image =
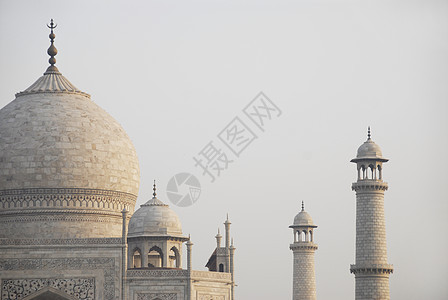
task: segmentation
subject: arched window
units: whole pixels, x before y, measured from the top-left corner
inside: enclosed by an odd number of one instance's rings
[[[313,233],[310,229],[309,234],[309,238],[310,236],[309,241],[312,242],[313,242]]]
[[[221,262],[221,264],[219,264],[219,272],[224,272],[224,266]]]
[[[132,262],[133,268],[140,268],[142,267],[141,263],[142,265],[141,253],[140,249],[136,248],[133,253],[133,258]]]
[[[382,169],[381,165],[379,165],[377,166],[379,173],[379,180],[382,180]]]
[[[370,179],[376,179],[376,170],[375,166],[371,164],[370,166],[369,164],[370,174]]]
[[[174,246],[170,249],[169,255],[169,259],[168,266],[172,268],[180,268],[180,264],[179,253],[178,249]]]
[[[305,242],[306,240],[306,235],[305,231],[302,231],[300,234],[300,240],[301,242]]]
[[[148,253],[148,267],[152,267],[159,268],[163,266],[163,253],[161,249],[159,247],[155,246],[151,248]]]

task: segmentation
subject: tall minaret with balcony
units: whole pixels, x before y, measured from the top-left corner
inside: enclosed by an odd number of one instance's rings
[[[304,204],[302,201],[302,210],[295,216],[293,225],[288,226],[293,229],[294,239],[294,243],[290,244],[290,248],[293,252],[293,300],[316,300],[315,268],[314,265],[314,253],[318,247],[314,242],[313,231],[317,226],[313,224],[312,218],[304,209]]]
[[[383,181],[383,164],[389,160],[382,157],[382,153],[380,147],[372,141],[369,126],[368,135],[368,139],[358,148],[357,157],[350,161],[356,163],[358,175],[357,182],[352,184],[352,188],[356,193],[356,261],[354,265],[351,265],[350,272],[355,275],[355,300],[385,300],[390,299],[389,286],[389,276],[393,271],[393,267],[387,263],[387,255],[386,234],[384,210],[384,193],[388,187],[387,183]]]

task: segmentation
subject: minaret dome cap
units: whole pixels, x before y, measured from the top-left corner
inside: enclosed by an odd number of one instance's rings
[[[294,220],[293,225],[289,226],[292,227],[302,226],[311,227],[316,227],[318,226],[314,225],[313,221],[309,213],[304,210],[304,206],[302,201],[302,210],[295,216]]]
[[[368,134],[368,138],[358,149],[356,158],[352,159],[351,162],[355,162],[355,163],[362,160],[374,160],[379,161],[386,162],[389,160],[382,156],[382,151],[380,147],[371,139],[370,134],[370,128],[369,126]]]

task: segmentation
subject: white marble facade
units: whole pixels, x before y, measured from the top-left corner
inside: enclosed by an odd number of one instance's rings
[[[234,282],[231,272],[196,271],[191,269],[192,242],[183,234],[179,218],[166,204],[154,197],[134,212],[139,186],[139,164],[133,144],[119,123],[91,100],[89,95],[79,90],[64,77],[55,66],[55,50],[53,29],[50,35],[50,65],[42,77],[24,91],[16,94],[16,98],[0,110],[0,270],[1,300],[39,300],[43,299],[56,300],[78,299],[93,300],[186,300],[201,299],[232,300]],[[187,242],[187,268],[182,268],[182,245]]]

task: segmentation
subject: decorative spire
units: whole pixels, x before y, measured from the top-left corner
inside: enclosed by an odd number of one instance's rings
[[[229,215],[227,212],[227,215],[226,220],[224,224],[231,224],[231,222],[229,220]]]
[[[186,244],[186,245],[191,247],[193,244],[191,240],[191,237],[189,233],[188,238],[188,240]]]
[[[302,201],[302,211],[304,211],[304,201]]]
[[[54,44],[55,35],[53,31],[57,26],[58,25],[53,22],[52,18],[50,24],[47,24],[47,27],[51,29],[51,32],[49,36],[51,43],[51,44],[47,51],[48,55],[50,55],[50,59],[49,60],[50,66],[49,66],[44,74],[53,73],[59,73],[59,70],[54,66],[56,62],[55,56],[57,55],[57,50]]]
[[[156,180],[154,180],[153,189],[153,198],[156,198],[156,194],[157,196],[156,191]]]
[[[372,139],[371,138],[371,133],[370,126],[368,126],[368,140]]]

